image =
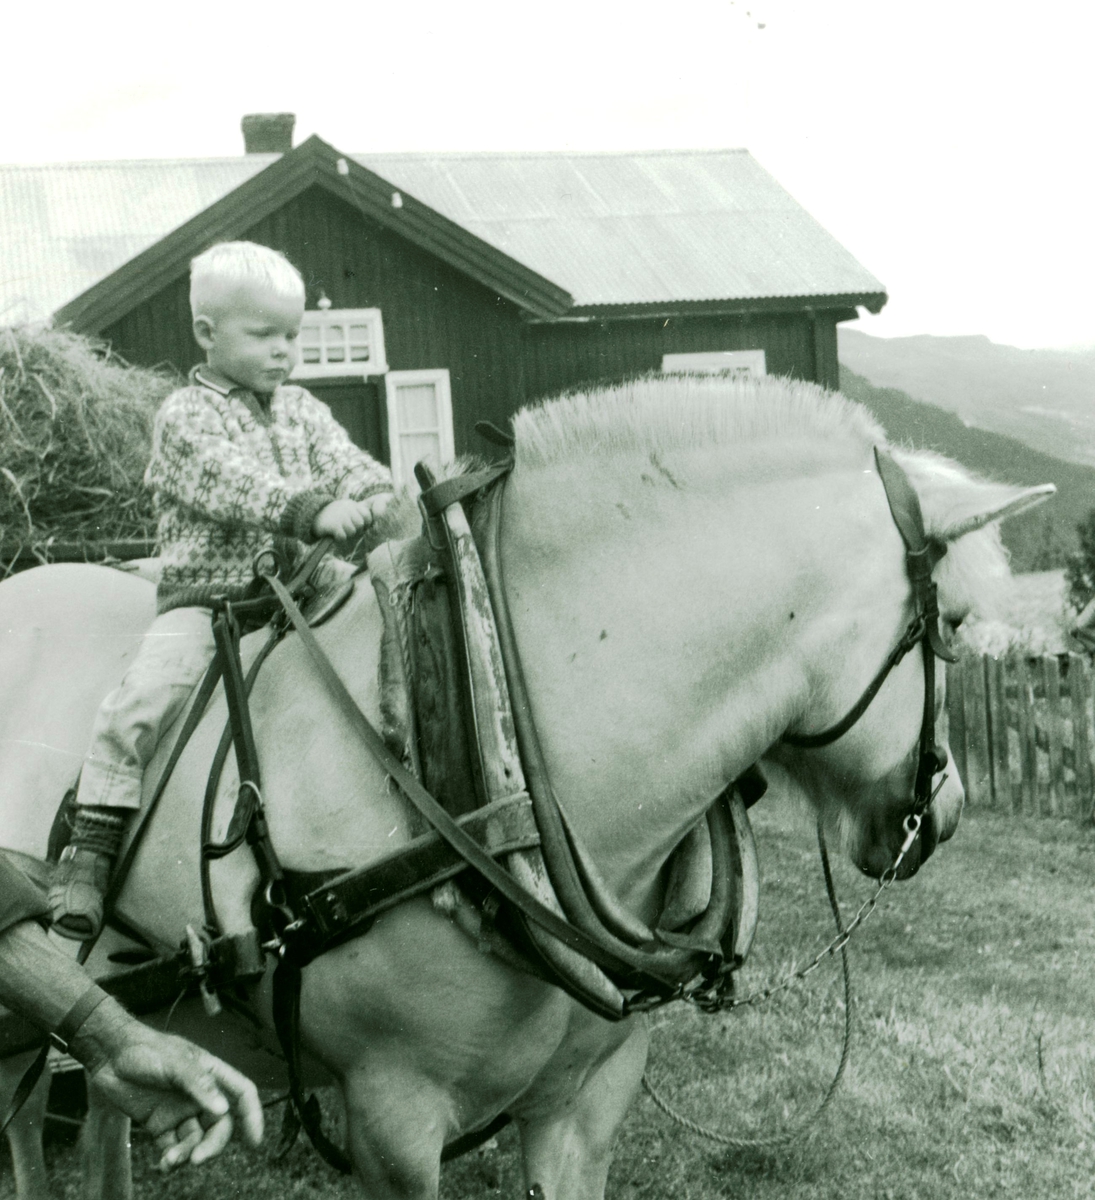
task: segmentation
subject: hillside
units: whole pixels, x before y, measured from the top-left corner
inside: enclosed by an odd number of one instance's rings
[[[1027,350],[992,343],[985,337],[935,337],[877,338],[853,329],[839,328],[840,362],[878,387],[898,389],[912,397],[958,415],[965,423],[1012,437],[1058,458],[1095,467],[1095,351]]]
[[[894,441],[943,453],[985,476],[1019,484],[1055,483],[1059,494],[1042,507],[1005,525],[1005,540],[1013,556],[1013,567],[1020,572],[1063,567],[1066,555],[1075,548],[1075,527],[1095,504],[1095,468],[1056,458],[1012,437],[967,425],[957,416],[934,405],[920,402],[899,389],[877,387],[841,362],[841,391],[870,409]]]

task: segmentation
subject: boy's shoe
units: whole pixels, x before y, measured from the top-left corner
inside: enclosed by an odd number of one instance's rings
[[[103,925],[105,896],[109,882],[114,859],[112,855],[70,844],[62,853],[54,871],[53,879],[48,898],[53,923],[52,927],[59,935],[74,940],[83,941],[96,937]]]

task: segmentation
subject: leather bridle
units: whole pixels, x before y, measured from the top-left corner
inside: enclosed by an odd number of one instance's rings
[[[905,841],[889,872],[895,872],[919,832],[924,815],[945,779],[933,787],[934,777],[945,769],[946,754],[936,745],[935,660],[956,661],[944,643],[940,628],[937,589],[931,573],[948,549],[945,543],[926,535],[919,499],[906,473],[887,452],[874,447],[875,460],[893,519],[905,545],[906,570],[911,584],[914,615],[896,645],[854,705],[843,718],[825,730],[812,734],[785,734],[781,743],[799,749],[815,749],[830,745],[849,731],[865,713],[890,673],[916,645],[921,645],[924,667],[924,700],[912,808],[904,823]]]

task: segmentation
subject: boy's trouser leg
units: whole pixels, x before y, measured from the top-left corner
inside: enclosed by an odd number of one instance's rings
[[[161,615],[151,626],[122,682],[103,702],[95,720],[90,747],[81,771],[72,841],[58,864],[49,898],[57,933],[81,940],[94,936],[103,922],[103,898],[130,815],[140,807],[143,774],[161,738],[177,718],[215,653],[209,609],[179,608]]]

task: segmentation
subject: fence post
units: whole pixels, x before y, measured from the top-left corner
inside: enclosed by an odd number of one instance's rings
[[[967,798],[972,805],[992,806],[991,752],[986,712],[985,677],[980,656],[972,655],[963,659],[963,690],[966,737],[967,778],[966,783]]]
[[[1022,652],[1017,652],[1010,656],[1016,679],[1021,778],[1020,783],[1023,809],[1030,813],[1037,813],[1037,753],[1033,687],[1026,655]]]
[[[1091,667],[1086,655],[1069,654],[1069,672],[1073,733],[1074,767],[1077,802],[1076,813],[1081,820],[1090,820],[1092,813],[1092,724],[1088,714],[1088,701],[1091,691]]]
[[[958,663],[946,663],[947,708],[948,722],[948,743],[951,756],[964,788],[968,792],[968,769],[966,753],[966,731],[964,707],[963,664],[961,659]]]
[[[1056,655],[1043,655],[1041,662],[1045,700],[1043,711],[1046,736],[1048,765],[1048,786],[1045,798],[1050,813],[1055,816],[1063,815],[1064,803],[1063,722],[1064,716],[1061,704],[1060,677],[1060,664]]]
[[[1006,694],[1004,661],[994,656],[985,656],[984,662],[990,733],[990,745],[992,768],[993,793],[996,806],[1010,811],[1016,802],[1012,787],[1010,765],[1009,724],[1009,709]]]

